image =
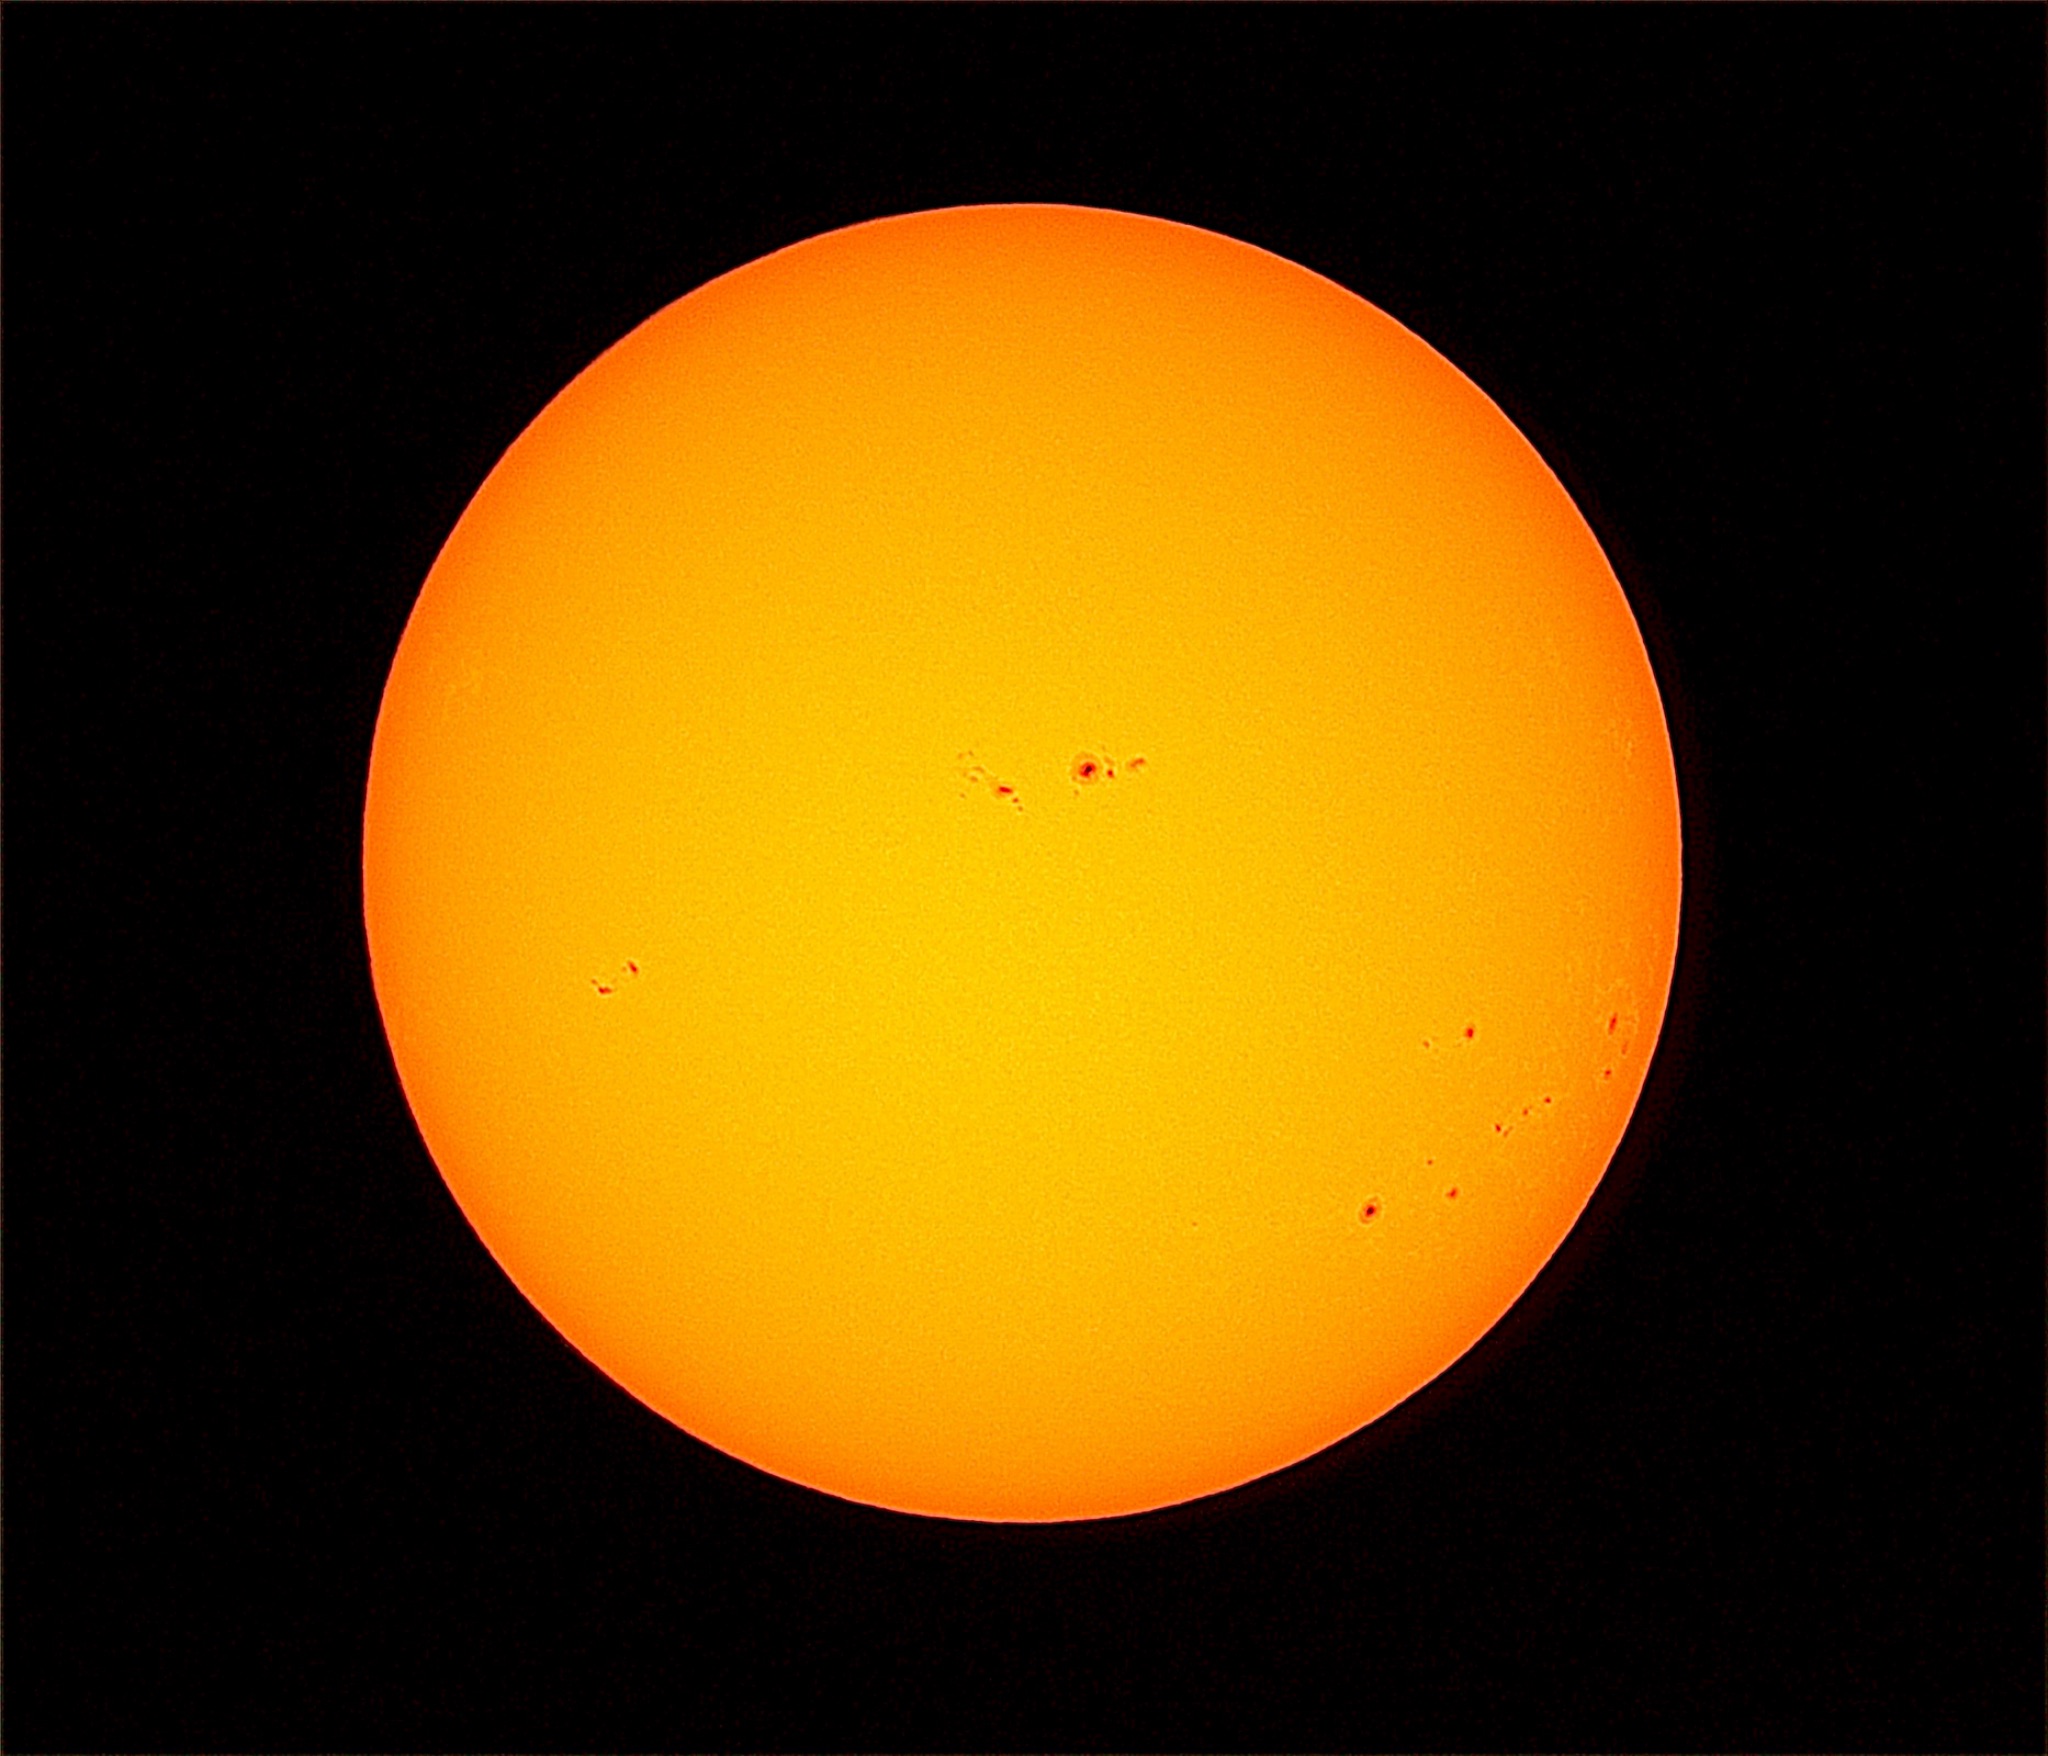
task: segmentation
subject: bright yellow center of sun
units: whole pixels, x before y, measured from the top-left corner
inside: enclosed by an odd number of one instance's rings
[[[374,980],[399,1075],[431,1155],[493,1257],[564,1337],[632,1394],[705,1443],[792,1481],[884,1508],[981,1520],[1071,1520],[1157,1508],[1240,1484],[1316,1453],[1400,1403],[1471,1348],[1528,1286],[1587,1204],[1626,1127],[1666,1005],[1679,917],[1680,833],[1672,751],[1645,647],[1614,573],[1557,479],[1491,401],[1425,343],[1349,291],[1257,248],[1178,224],[1088,208],[1005,206],[911,214],[818,237],[728,274],[654,315],[568,385],[493,470],[439,555],[399,647],[378,723],[365,816],[364,893]]]

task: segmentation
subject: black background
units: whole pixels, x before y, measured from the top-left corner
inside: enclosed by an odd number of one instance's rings
[[[11,1748],[2040,1748],[2043,1740],[2043,11],[2030,7],[1850,9],[70,9],[10,6],[5,13],[5,1740]],[[455,519],[509,441],[597,351],[707,278],[816,232],[894,211],[1023,198],[1130,208],[1217,229],[1308,265],[1374,300],[1465,368],[1544,450],[1610,547],[1660,667],[1682,768],[1690,889],[1675,1008],[1634,1131],[1584,1223],[1515,1314],[1441,1382],[1343,1447],[1233,1495],[1130,1521],[1037,1530],[922,1521],[843,1504],[759,1475],[675,1431],[594,1373],[513,1291],[461,1219],[418,1141],[386,1055],[361,940],[357,834],[376,706],[410,603]]]

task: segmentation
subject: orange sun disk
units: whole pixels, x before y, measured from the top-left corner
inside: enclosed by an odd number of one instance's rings
[[[1074,207],[1003,206],[911,214],[817,237],[725,275],[661,311],[600,357],[540,413],[486,480],[435,563],[399,647],[376,729],[364,826],[365,913],[375,986],[399,1076],[433,1161],[496,1262],[577,1349],[645,1404],[720,1451],[832,1495],[926,1515],[1040,1522],[1139,1512],[1240,1485],[1322,1450],[1403,1401],[1472,1347],[1528,1286],[1585,1208],[1630,1120],[1668,997],[1679,919],[1680,833],[1672,751],[1646,650],[1614,572],[1556,477],[1490,400],[1421,340],[1351,292],[1256,247],[1162,220]]]

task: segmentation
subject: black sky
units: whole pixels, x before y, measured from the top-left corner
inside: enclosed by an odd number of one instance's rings
[[[0,18],[5,522],[5,1742],[10,1749],[2031,1749],[2043,1727],[2044,17],[2039,7],[237,8],[14,5]],[[1688,906],[1675,1009],[1634,1131],[1584,1223],[1520,1309],[1446,1378],[1352,1442],[1252,1489],[1144,1519],[1040,1531],[927,1522],[849,1506],[761,1476],[678,1433],[594,1373],[514,1292],[458,1214],[416,1136],[384,1047],[361,938],[357,834],[377,699],[411,602],[452,523],[510,440],[597,351],[703,280],[807,235],[890,212],[990,200],[1064,200],[1150,212],[1245,238],[1351,286],[1444,351],[1524,427],[1593,520],[1637,606],[1672,712],[1688,831]]]

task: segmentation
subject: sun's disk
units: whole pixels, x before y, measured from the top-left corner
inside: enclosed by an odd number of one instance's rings
[[[1141,1511],[1235,1486],[1320,1451],[1409,1396],[1469,1349],[1528,1286],[1587,1204],[1630,1118],[1667,1001],[1679,914],[1680,832],[1669,736],[1637,624],[1598,543],[1548,467],[1485,395],[1412,333],[1331,281],[1232,239],[1131,214],[1029,205],[920,213],[818,237],[728,274],[654,315],[567,386],[492,471],[436,561],[398,650],[377,728],[365,819],[364,896],[374,979],[398,1072],[432,1157],[493,1257],[571,1343],[636,1397],[705,1442],[791,1480],[877,1506],[980,1520],[1056,1520]]]

